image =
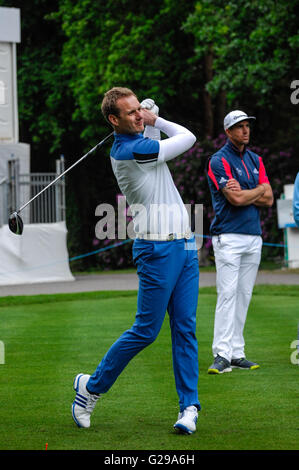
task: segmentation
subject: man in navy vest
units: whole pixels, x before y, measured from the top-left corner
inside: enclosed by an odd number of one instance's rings
[[[210,158],[208,169],[208,179],[215,216],[210,227],[217,271],[217,303],[215,312],[214,335],[212,348],[214,361],[208,370],[209,374],[219,374],[225,372],[229,372],[234,368],[253,370],[259,368],[259,365],[246,359],[243,332],[249,305],[260,261],[262,244],[259,207],[271,207],[273,203],[273,193],[265,169],[262,158],[247,148],[250,136],[250,130],[249,121],[256,118],[236,109],[229,113],[224,120],[224,128],[228,139],[226,144]]]

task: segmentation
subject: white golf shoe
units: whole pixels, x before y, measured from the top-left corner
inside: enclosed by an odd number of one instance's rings
[[[86,385],[90,377],[90,375],[80,373],[75,377],[73,387],[76,392],[76,396],[74,401],[72,405],[72,416],[74,420],[78,427],[89,428],[90,426],[90,416],[93,411],[97,401],[100,395],[92,394],[87,391]]]
[[[190,406],[186,408],[185,407],[184,411],[179,413],[177,422],[174,424],[174,428],[179,432],[185,434],[191,434],[195,432],[196,430],[196,425],[198,417],[198,409],[194,406]]]

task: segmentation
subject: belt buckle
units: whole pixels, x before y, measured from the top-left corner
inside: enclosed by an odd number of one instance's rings
[[[167,241],[173,241],[174,239],[174,234],[172,233],[167,236]]]

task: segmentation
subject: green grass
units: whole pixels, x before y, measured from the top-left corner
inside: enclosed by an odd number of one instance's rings
[[[251,372],[238,370],[219,376],[208,376],[207,369],[212,360],[211,347],[215,303],[216,299],[215,288],[201,288],[199,299],[197,333],[199,344],[199,395],[202,406],[196,434],[189,436],[175,435],[172,426],[177,416],[177,399],[172,370],[170,334],[167,316],[158,339],[133,359],[108,393],[101,398],[92,416],[91,429],[78,429],[72,420],[70,410],[74,395],[72,384],[74,376],[79,372],[92,373],[105,352],[124,330],[131,326],[134,320],[136,304],[136,292],[93,292],[89,293],[10,297],[0,298],[0,340],[5,344],[5,364],[0,364],[0,450],[43,450],[47,442],[49,450],[290,450],[297,450],[299,439],[298,406],[299,391],[298,387],[299,367],[291,363],[291,342],[297,339],[299,294],[297,286],[256,286],[250,307],[245,332],[247,357],[261,363],[261,369]]]

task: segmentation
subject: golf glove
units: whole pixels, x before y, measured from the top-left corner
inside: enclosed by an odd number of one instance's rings
[[[147,137],[156,140],[160,140],[161,136],[160,134],[160,130],[152,126],[148,125],[146,125],[144,133],[144,137]],[[158,116],[159,114],[159,109],[157,105],[155,103],[153,99],[147,98],[141,102],[141,107],[149,110]]]
[[[153,99],[147,98],[141,102],[141,107],[149,110],[154,113],[154,114],[158,116],[159,114],[159,109],[157,105],[155,103]]]

